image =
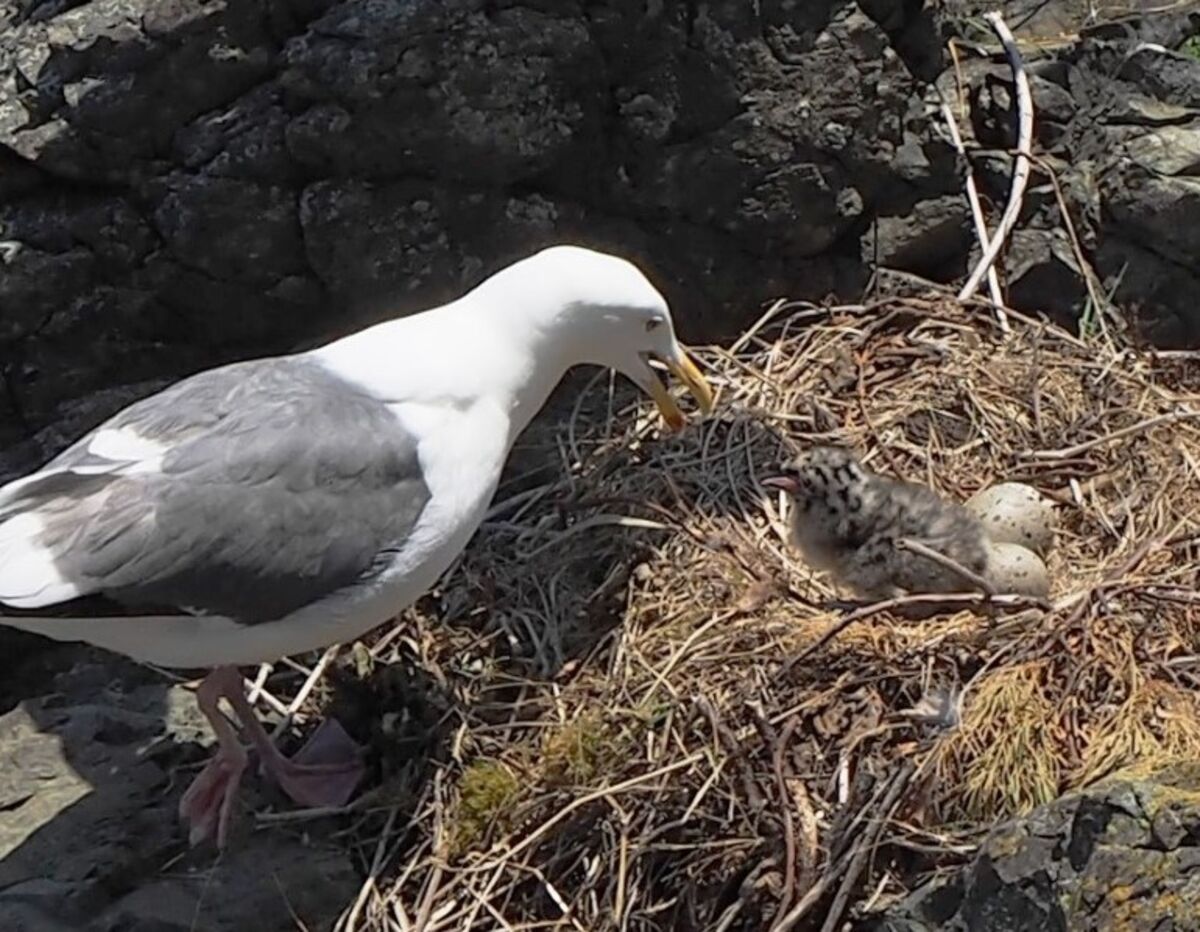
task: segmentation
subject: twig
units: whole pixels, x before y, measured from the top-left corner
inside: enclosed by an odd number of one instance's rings
[[[1042,369],[1041,360],[1044,325],[1035,332],[1032,358],[1031,393],[1031,401],[1034,429],[1039,443],[1045,443],[1045,433],[1042,415],[1041,394],[1041,381]]]
[[[785,884],[776,913],[779,922],[787,914],[796,889],[806,892],[812,888],[818,853],[818,837],[816,819],[803,782],[798,779],[793,780],[795,791],[790,787],[784,771],[784,759],[790,739],[799,721],[799,717],[791,716],[774,742],[773,765],[782,809],[785,834]],[[800,833],[804,844],[803,851],[798,851],[795,827],[791,815],[793,806],[797,809],[801,820]],[[763,726],[769,730],[770,724],[760,711]]]
[[[1073,610],[1060,627],[1060,631],[1066,631],[1083,618],[1097,593],[1120,583],[1137,568],[1156,546],[1161,546],[1163,542],[1160,538],[1152,537],[1144,540],[1116,570],[1106,575],[1104,579],[1084,592]]]
[[[1150,418],[1118,430],[1069,447],[1042,451],[1030,451],[1027,455],[1034,459],[1056,461],[1071,458],[1106,443],[1149,430],[1161,425],[1199,417],[1200,411],[1192,411],[1188,410],[1169,413]]]
[[[650,781],[691,766],[703,758],[704,753],[695,753],[648,773],[636,776],[581,796],[562,808],[510,849],[502,853],[504,858],[510,859],[534,845],[552,828],[575,812],[597,800],[628,790]],[[494,866],[494,861],[468,867],[464,872],[478,872]]]
[[[898,538],[895,545],[900,549],[909,551],[936,563],[958,575],[962,579],[977,588],[986,595],[993,596],[997,594],[995,589],[990,582],[946,555],[940,553],[917,540],[906,538]]]
[[[258,672],[248,691],[247,700],[252,706],[258,701],[259,696],[265,685],[267,679],[273,669],[273,665],[268,663],[261,663]]]
[[[1102,299],[1097,286],[1096,273],[1088,261],[1069,209],[1069,206],[1056,172],[1046,160],[1040,157],[1030,156],[1031,160],[1050,181],[1055,193],[1056,201],[1077,263],[1091,302],[1095,308],[1101,331],[1107,342],[1111,352],[1116,353],[1116,349],[1108,329],[1105,314],[1110,302]]]
[[[340,645],[333,645],[326,650],[312,671],[287,708],[285,716],[275,727],[272,733],[272,738],[278,738],[290,725],[293,717],[307,699],[329,665],[337,655]]]
[[[435,801],[433,838],[431,856],[433,867],[431,874],[426,878],[426,883],[414,926],[414,932],[425,932],[430,922],[444,870],[445,847],[446,841],[444,834],[443,807],[441,800],[441,793],[444,770],[438,769],[434,774],[434,786],[433,797]]]
[[[377,882],[384,863],[387,850],[387,844],[398,816],[399,806],[392,806],[383,830],[378,839],[372,863],[367,877],[360,888],[360,892],[342,926],[345,932],[354,932],[359,915],[372,894],[378,896],[378,887]]]
[[[862,864],[885,826],[900,795],[911,780],[913,765],[911,761],[905,761],[889,785],[880,807],[884,815],[868,832],[848,847],[826,871],[820,880],[810,888],[804,896],[773,928],[770,932],[790,932],[828,891],[839,878],[850,875],[842,873],[853,870],[855,879],[861,871]],[[839,890],[839,898],[843,889],[850,889],[844,880]],[[871,805],[879,797],[877,793],[867,805]],[[861,818],[861,810],[854,822]]]
[[[611,514],[600,514],[591,516],[572,525],[567,529],[556,534],[549,540],[524,555],[526,560],[532,560],[547,551],[561,545],[565,539],[596,527],[607,527],[611,526],[650,530],[673,530],[672,526],[659,522],[627,515]]]
[[[854,888],[864,867],[901,796],[908,785],[914,769],[913,760],[905,760],[893,778],[879,809],[879,816],[875,824],[862,836],[822,927],[820,932],[835,932]]]
[[[867,605],[857,609],[834,624],[819,638],[786,663],[773,677],[776,682],[784,677],[799,663],[826,645],[852,624],[864,619],[899,607],[924,605],[966,607],[987,604],[993,606],[1019,608],[1044,605],[1043,600],[1017,595],[964,594],[926,594],[896,597]]]
[[[964,163],[966,170],[965,188],[972,215],[976,234],[982,252],[986,252],[990,240],[972,168],[957,125],[957,121],[948,104],[943,102],[941,108],[954,148]],[[998,275],[994,263],[987,267],[987,277],[990,295],[995,308],[996,317],[1003,333],[1012,332],[1004,309],[1004,302]]]
[[[697,708],[707,717],[720,744],[727,758],[737,762],[742,783],[743,793],[752,808],[760,810],[764,807],[765,802],[746,765],[744,751],[733,732],[721,722],[717,711],[706,697],[702,695],[696,697],[694,701]]]
[[[794,827],[788,798],[789,794],[784,772],[784,758],[790,738],[795,728],[797,720],[793,716],[785,725],[783,731],[776,739],[772,757],[774,773],[785,839],[784,883],[777,910],[777,915],[784,915],[791,903],[796,883],[796,843]],[[765,728],[771,728],[765,717],[761,712],[759,717]]]
[[[812,886],[795,906],[772,928],[770,932],[790,932],[831,887],[854,856],[855,848],[851,847],[849,851],[843,853],[824,875]]]
[[[1007,203],[994,236],[988,244],[975,268],[958,294],[958,300],[964,301],[973,296],[987,272],[991,268],[1016,224],[1022,207],[1024,193],[1031,173],[1031,149],[1034,113],[1033,101],[1021,54],[1010,31],[1000,12],[991,12],[984,16],[1002,42],[1013,73],[1018,121],[1017,155]]]
[[[728,932],[746,905],[754,899],[755,886],[762,875],[767,869],[770,861],[764,859],[749,872],[739,886],[738,897],[723,913],[711,932]]]

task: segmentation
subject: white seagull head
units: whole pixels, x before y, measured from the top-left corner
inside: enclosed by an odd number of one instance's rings
[[[652,363],[657,363],[683,382],[704,414],[713,408],[713,391],[676,336],[671,313],[666,300],[635,265],[622,258],[576,246],[563,245],[547,248],[500,271],[478,289],[520,295],[523,317],[553,345],[566,365],[592,364],[610,367],[626,376],[652,397],[671,429],[679,430],[687,420]]]

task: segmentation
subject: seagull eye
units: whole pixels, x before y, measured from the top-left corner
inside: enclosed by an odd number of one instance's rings
[[[646,321],[645,328],[647,333],[652,332],[660,327],[664,322],[663,318],[659,317],[652,317]]]

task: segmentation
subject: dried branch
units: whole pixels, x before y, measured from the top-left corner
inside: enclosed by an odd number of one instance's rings
[[[982,254],[986,253],[990,239],[972,167],[960,134],[955,116],[948,105],[943,102],[941,109],[954,147],[966,169],[965,187],[975,230]],[[989,288],[989,292],[1001,330],[1006,334],[1011,331],[1005,311],[1003,294],[994,261],[988,265],[986,274]]]
[[[975,268],[958,294],[958,300],[964,301],[973,296],[987,272],[994,264],[1018,219],[1031,172],[1031,164],[1034,111],[1033,100],[1022,57],[1010,30],[999,12],[991,12],[984,16],[1002,42],[1013,73],[1018,121],[1017,154],[1007,203],[994,236],[988,244]]]
[[[1027,455],[1034,459],[1051,461],[1069,459],[1114,441],[1145,432],[1159,426],[1200,417],[1200,411],[1185,410],[1168,413],[1149,418],[1134,424],[1068,447],[1049,450],[1031,450]]]
[[[985,605],[1008,608],[1019,609],[1042,605],[1041,600],[1019,595],[1001,595],[982,593],[978,595],[964,594],[924,594],[901,596],[869,604],[853,611],[826,630],[824,634],[785,664],[775,675],[776,680],[783,678],[797,665],[808,657],[818,652],[849,627],[857,622],[873,616],[900,608],[928,606],[951,610],[958,610]]]
[[[837,893],[821,928],[821,932],[836,932],[851,894],[859,880],[868,858],[874,850],[913,774],[915,766],[910,759],[902,763],[890,782],[873,822],[869,829],[858,837],[853,854]]]
[[[900,549],[909,551],[938,564],[956,574],[963,580],[986,595],[993,596],[997,594],[991,583],[978,574],[963,566],[960,563],[916,540],[904,538],[896,540],[896,546]]]

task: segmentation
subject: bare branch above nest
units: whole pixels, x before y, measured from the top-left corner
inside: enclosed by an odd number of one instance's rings
[[[977,594],[972,593],[952,594],[921,594],[901,596],[872,603],[858,608],[835,623],[819,638],[786,663],[774,677],[777,681],[783,678],[803,660],[822,649],[839,634],[855,623],[869,617],[905,607],[931,606],[952,610],[981,606],[985,604],[1010,608],[1045,607],[1045,603],[1040,599],[1017,595],[997,595],[984,592]],[[920,551],[923,555],[933,552],[925,548]],[[964,568],[957,567],[964,573],[970,572]],[[991,588],[989,584],[980,579],[981,583]]]
[[[954,115],[948,104],[942,103],[941,108],[954,148],[966,166],[965,188],[976,233],[982,253],[986,253],[989,242],[989,236],[973,171]],[[998,274],[994,262],[988,265],[986,272],[991,299],[994,305],[997,320],[1003,332],[1008,333],[1010,329],[1004,307],[1004,301]]]
[[[1007,203],[996,232],[988,244],[975,268],[958,294],[958,300],[964,301],[974,296],[985,276],[994,264],[1016,223],[1022,207],[1024,194],[1031,172],[1032,141],[1034,112],[1033,98],[1021,55],[1014,38],[999,11],[985,14],[984,18],[992,27],[1003,45],[1013,73],[1018,121],[1017,150],[1016,162]]]

